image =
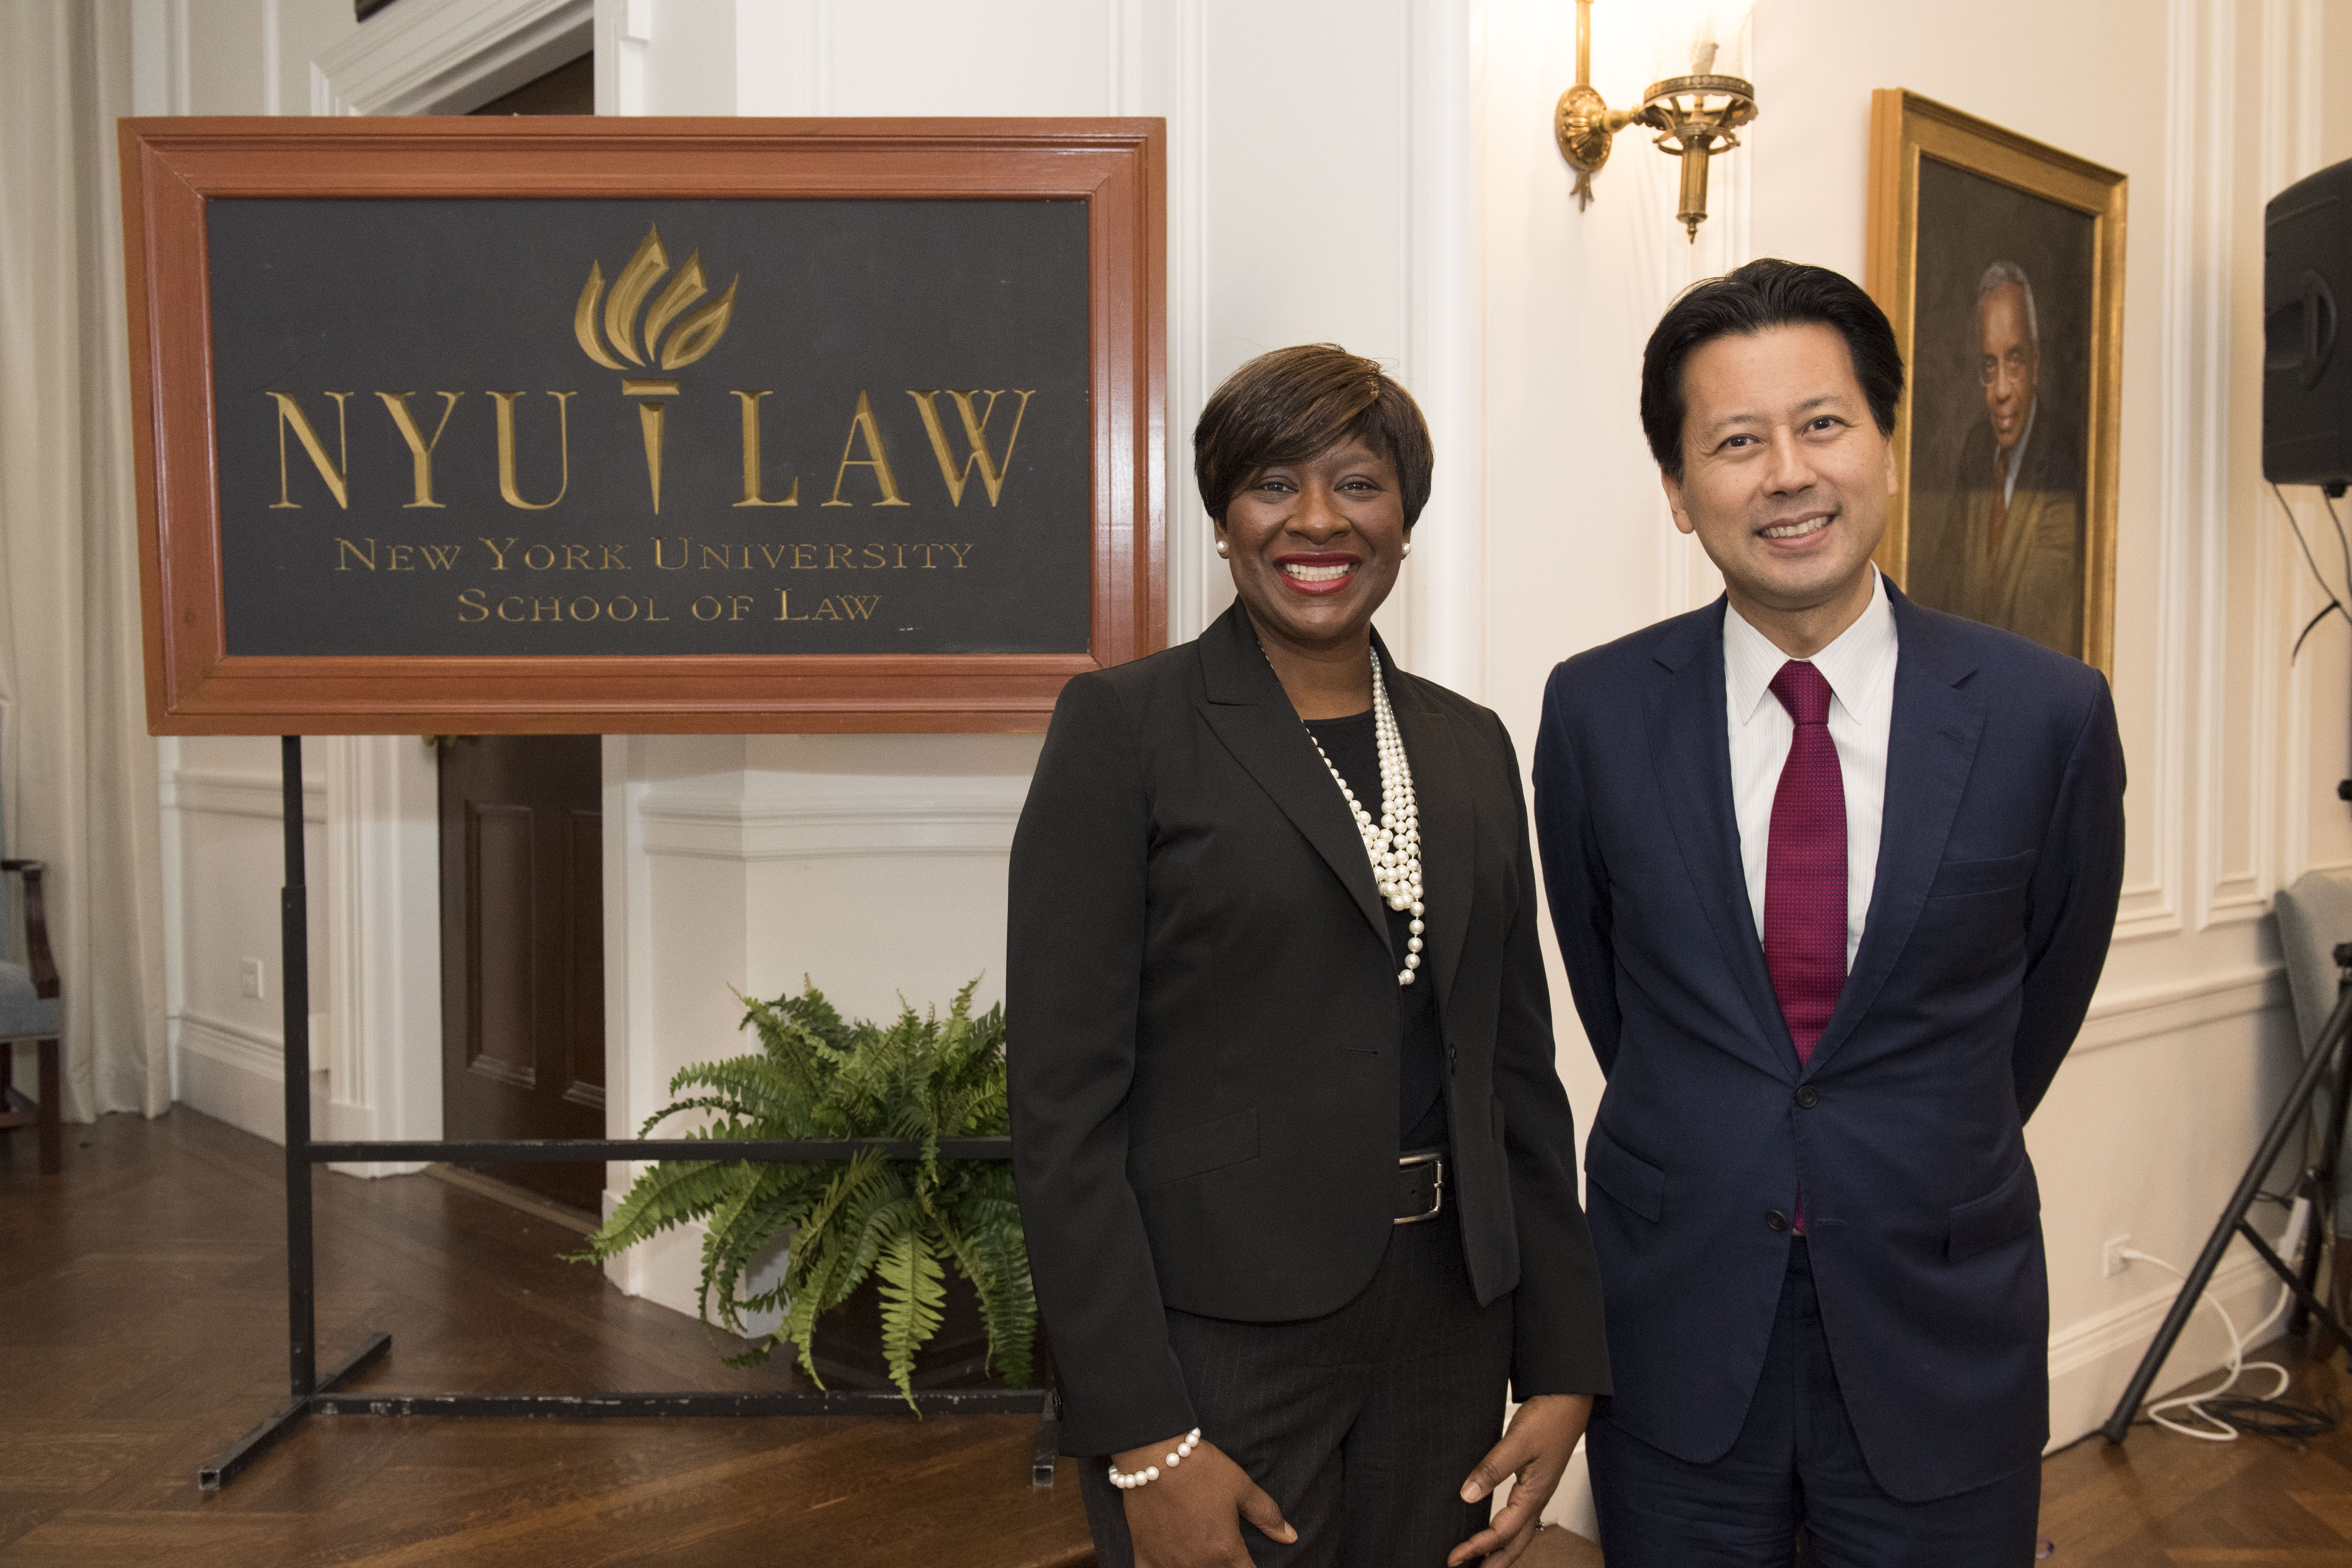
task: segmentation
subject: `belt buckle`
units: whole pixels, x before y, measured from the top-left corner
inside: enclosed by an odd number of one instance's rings
[[[1444,1206],[1444,1166],[1443,1155],[1434,1150],[1401,1155],[1398,1162],[1401,1175],[1423,1166],[1431,1166],[1431,1205],[1423,1213],[1396,1216],[1391,1223],[1397,1226],[1419,1224],[1437,1217]]]

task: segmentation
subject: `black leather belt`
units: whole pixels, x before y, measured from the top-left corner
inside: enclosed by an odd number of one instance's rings
[[[1441,1151],[1423,1151],[1402,1155],[1399,1160],[1400,1187],[1393,1223],[1400,1226],[1418,1223],[1436,1217],[1443,1208],[1445,1163]]]

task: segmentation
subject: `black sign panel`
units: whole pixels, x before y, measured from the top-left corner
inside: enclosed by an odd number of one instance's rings
[[[1092,505],[1087,205],[1078,200],[215,199],[206,208],[224,646],[230,657],[920,654],[1083,654],[1088,649]]]

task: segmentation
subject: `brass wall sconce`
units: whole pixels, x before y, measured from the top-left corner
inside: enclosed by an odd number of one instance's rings
[[[1578,0],[1577,80],[1559,100],[1555,113],[1555,136],[1564,159],[1579,173],[1573,190],[1581,211],[1591,201],[1591,177],[1608,162],[1615,132],[1637,123],[1658,132],[1654,144],[1682,160],[1678,214],[1693,243],[1706,215],[1709,156],[1741,145],[1735,132],[1757,118],[1754,85],[1742,78],[1711,73],[1716,46],[1710,42],[1700,47],[1696,73],[1655,81],[1645,89],[1642,107],[1635,110],[1611,110],[1590,82],[1590,0]]]

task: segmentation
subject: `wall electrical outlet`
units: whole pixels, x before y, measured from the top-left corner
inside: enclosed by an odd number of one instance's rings
[[[2126,1234],[2109,1238],[2104,1246],[2102,1255],[2102,1275],[2105,1278],[2112,1278],[2126,1270],[2132,1262],[2125,1255],[2131,1246],[2131,1237]]]
[[[257,958],[245,958],[240,961],[241,993],[244,997],[257,1000],[265,999],[265,972],[263,960]]]

